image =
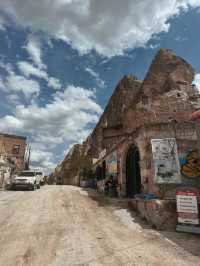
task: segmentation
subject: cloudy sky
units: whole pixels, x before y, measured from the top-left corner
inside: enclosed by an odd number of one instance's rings
[[[63,158],[70,146],[74,143],[83,141],[91,131],[102,112],[118,81],[126,74],[135,74],[139,79],[143,79],[151,61],[158,50],[163,47],[172,49],[193,65],[196,70],[195,82],[200,84],[200,36],[198,32],[200,25],[200,0],[61,0],[0,0],[0,131],[28,136],[28,140],[32,147],[32,164],[51,171]]]

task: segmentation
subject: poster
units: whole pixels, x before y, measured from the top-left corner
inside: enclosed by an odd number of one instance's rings
[[[200,155],[198,150],[197,149],[193,149],[195,150],[192,150],[186,154],[185,158],[180,158],[181,170],[181,174],[185,177],[191,180],[195,179],[200,178]]]
[[[113,176],[117,175],[117,151],[114,152],[108,155],[108,157],[106,159],[106,175],[109,176],[113,175]]]
[[[180,168],[177,149],[176,139],[172,138],[167,138],[165,139],[152,139],[151,142],[152,148],[153,158],[155,173],[155,183],[160,184],[176,184],[181,183],[181,179]]]
[[[197,197],[197,192],[194,190],[190,189],[188,190],[178,190],[176,194],[177,203],[178,221],[179,223],[188,224],[198,225],[199,223],[199,219]]]

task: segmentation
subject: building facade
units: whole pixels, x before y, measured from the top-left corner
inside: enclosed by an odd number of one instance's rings
[[[6,186],[7,185],[10,183],[10,179],[12,171],[12,165],[7,161],[7,157],[5,155],[1,154],[0,157],[0,189],[4,189]]]
[[[194,76],[194,71],[191,66],[182,59],[176,56],[172,51],[166,50],[161,50],[155,58],[143,82],[138,81],[134,78],[128,77],[124,78],[116,89],[114,95],[118,94],[117,98],[121,103],[117,102],[112,96],[105,111],[91,136],[91,149],[94,148],[93,169],[98,168],[99,179],[103,180],[110,175],[115,175],[121,188],[121,194],[128,197],[133,197],[137,194],[142,193],[154,193],[160,197],[169,196],[173,196],[173,187],[182,184],[191,184],[198,185],[200,174],[195,178],[191,176],[194,174],[185,171],[189,156],[194,156],[198,157],[196,132],[194,123],[189,119],[194,110],[199,108],[199,93],[196,88],[192,83]],[[165,149],[166,162],[162,157],[164,152],[161,150]],[[166,169],[168,169],[169,175],[164,176]],[[129,89],[126,92],[124,80]],[[174,159],[170,162],[172,155]],[[171,151],[171,155],[167,154]]]
[[[24,169],[24,164],[26,148],[26,137],[14,135],[0,133],[0,151],[1,153],[6,155],[8,162],[14,165],[16,169],[20,170]]]
[[[85,143],[87,158],[96,179],[99,190],[104,191],[105,182],[110,177],[117,179],[118,189],[118,195],[125,197],[132,198],[142,194],[155,195],[160,201],[158,202],[139,202],[139,209],[148,220],[155,219],[159,220],[161,216],[163,220],[168,220],[166,215],[160,215],[162,211],[162,204],[166,204],[167,200],[175,200],[177,187],[196,187],[199,191],[200,185],[200,156],[196,133],[195,124],[190,118],[192,113],[196,110],[200,109],[200,95],[196,87],[192,84],[195,72],[191,65],[181,58],[175,55],[171,50],[161,49],[156,55],[144,80],[139,82],[135,76],[126,76],[120,81],[108,103],[106,108],[94,130]],[[76,176],[82,172],[83,165],[81,165],[80,169],[76,170]],[[70,161],[66,160],[67,165],[70,169]],[[163,208],[166,214],[166,207]]]

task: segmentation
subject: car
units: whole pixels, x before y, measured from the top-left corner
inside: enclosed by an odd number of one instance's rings
[[[40,188],[40,177],[41,176],[37,175],[37,172],[32,170],[25,170],[20,172],[15,175],[12,181],[12,189],[17,189],[22,188],[31,190],[35,190]]]

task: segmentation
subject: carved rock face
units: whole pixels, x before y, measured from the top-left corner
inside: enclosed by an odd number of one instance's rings
[[[134,133],[140,128],[154,124],[172,123],[176,125],[180,122],[188,122],[190,115],[194,110],[194,103],[198,104],[199,100],[194,97],[197,93],[195,89],[191,84],[193,80],[195,72],[191,65],[181,58],[175,55],[171,50],[161,49],[155,57],[143,82],[139,81],[135,76],[125,76],[119,83],[109,101],[106,108],[93,132],[83,145],[76,145],[64,160],[62,164],[65,177],[70,179],[79,174],[81,169],[90,167],[90,163],[93,158],[98,158],[101,151],[105,149],[109,150],[121,141],[120,139],[126,138],[128,134]]]
[[[176,84],[181,82],[189,85],[193,82],[195,72],[191,65],[181,58],[175,55],[171,50],[161,49],[157,54],[154,59],[147,74],[141,87],[141,89],[145,95],[153,97],[157,94],[164,93],[172,89],[176,89]]]

